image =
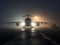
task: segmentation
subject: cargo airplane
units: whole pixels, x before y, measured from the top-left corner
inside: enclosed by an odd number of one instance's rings
[[[19,26],[24,25],[23,28],[26,29],[31,29],[35,26],[40,26],[42,24],[50,24],[47,22],[32,22],[31,18],[29,18],[33,16],[31,15],[26,15],[25,14],[26,18],[24,22],[7,22],[7,24],[16,24],[16,26]]]

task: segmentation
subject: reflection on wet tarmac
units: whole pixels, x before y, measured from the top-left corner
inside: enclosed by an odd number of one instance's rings
[[[32,30],[27,30],[23,31],[20,31],[22,32],[18,35],[14,37],[14,38],[7,42],[2,45],[53,45],[55,44],[51,43],[51,40],[48,40],[51,38],[46,37],[46,35],[38,31],[32,32],[30,31]],[[58,43],[57,45],[59,45]],[[49,39],[46,39],[47,38]]]

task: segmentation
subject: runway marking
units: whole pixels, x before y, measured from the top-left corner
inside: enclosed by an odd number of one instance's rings
[[[60,45],[60,44],[49,37],[47,37],[44,33],[40,33],[43,37],[43,38],[48,40],[52,42],[50,43],[53,43],[55,45]]]

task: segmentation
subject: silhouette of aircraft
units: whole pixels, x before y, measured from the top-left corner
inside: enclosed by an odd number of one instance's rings
[[[32,21],[30,17],[34,17],[31,15],[26,15],[22,17],[26,17],[25,22],[24,23],[20,22],[5,22],[8,24],[16,24],[16,26],[22,26],[20,24],[24,25],[23,28],[25,28],[25,29],[34,27],[34,24],[36,26],[40,26],[42,24],[50,24],[47,22],[36,22],[32,23]]]

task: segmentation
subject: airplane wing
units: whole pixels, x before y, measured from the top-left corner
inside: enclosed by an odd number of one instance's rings
[[[43,24],[44,25],[49,24],[51,23],[45,22],[34,22],[38,24],[36,25],[39,26]]]
[[[16,26],[18,26],[20,25],[18,24],[22,22],[5,22],[7,24],[16,24]]]

